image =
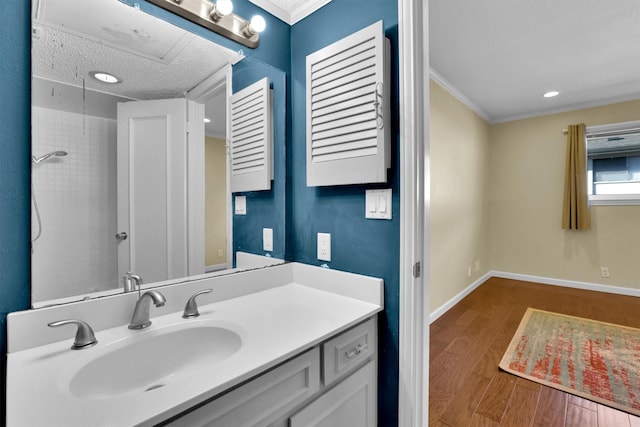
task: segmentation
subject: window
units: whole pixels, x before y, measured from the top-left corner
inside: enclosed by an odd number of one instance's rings
[[[634,121],[601,126],[590,126],[586,128],[587,162],[589,201],[591,205],[631,205],[640,204],[640,121]]]

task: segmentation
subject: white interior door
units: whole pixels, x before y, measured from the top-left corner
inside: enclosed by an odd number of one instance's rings
[[[118,242],[118,268],[120,277],[129,270],[141,276],[146,283],[171,279],[204,272],[204,121],[204,106],[182,99],[167,100],[139,101],[118,104],[118,116],[117,145],[118,233],[127,233],[127,238]]]

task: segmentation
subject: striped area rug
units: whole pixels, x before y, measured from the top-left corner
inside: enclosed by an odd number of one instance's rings
[[[633,328],[528,308],[500,364],[500,368],[515,375],[640,416],[640,329]]]

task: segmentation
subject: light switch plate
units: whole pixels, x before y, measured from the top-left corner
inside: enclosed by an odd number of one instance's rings
[[[235,214],[238,215],[246,215],[246,196],[235,196]]]
[[[269,228],[263,228],[263,250],[266,251],[273,251],[273,229]]]
[[[381,190],[366,190],[365,205],[365,217],[372,219],[392,219],[392,189],[383,189]]]
[[[317,260],[331,261],[331,233],[317,233]]]

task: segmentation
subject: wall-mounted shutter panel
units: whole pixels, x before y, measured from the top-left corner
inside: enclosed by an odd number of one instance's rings
[[[389,106],[389,82],[388,41],[384,37],[382,20],[337,42],[307,56],[306,66],[307,136],[307,186],[322,186],[367,183],[386,182],[387,169],[390,165],[389,134],[390,125]]]
[[[231,126],[230,153],[231,192],[238,192],[266,190],[271,189],[271,181],[273,177],[273,133],[271,93],[268,79],[265,78],[230,96],[230,106],[229,104]]]

